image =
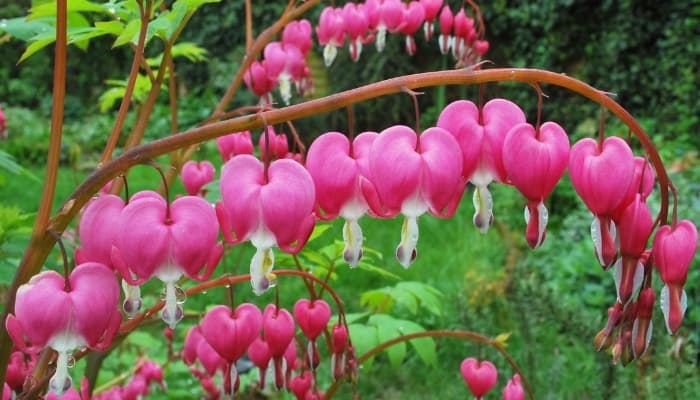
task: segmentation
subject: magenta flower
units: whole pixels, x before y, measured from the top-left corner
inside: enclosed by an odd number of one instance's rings
[[[116,234],[112,254],[112,261],[124,280],[133,285],[140,285],[155,276],[166,284],[165,303],[162,313],[163,320],[173,328],[183,316],[182,307],[178,304],[176,283],[183,274],[194,280],[207,280],[221,258],[223,250],[221,243],[217,243],[219,228],[214,210],[211,205],[201,198],[192,196],[184,196],[177,199],[170,205],[157,193],[146,191],[132,197],[131,201],[124,209],[116,229]],[[204,273],[199,273],[204,267]]]
[[[117,310],[119,299],[119,287],[113,272],[103,264],[92,262],[77,265],[67,280],[55,271],[46,271],[36,275],[18,289],[14,315],[9,314],[5,322],[5,326],[16,347],[22,351],[35,353],[47,347],[51,348],[57,352],[56,371],[48,385],[51,391],[61,394],[71,386],[71,379],[67,371],[70,354],[73,350],[86,346],[103,351],[109,346],[119,327],[121,315]]]
[[[617,228],[617,232],[619,236],[621,259],[617,260],[614,266],[614,277],[618,294],[618,300],[626,307],[633,295],[641,286],[644,276],[644,267],[642,263],[642,257],[649,237],[653,228],[653,219],[648,207],[639,194],[638,194],[633,202],[628,205],[622,215]]]
[[[337,380],[344,375],[346,360],[345,354],[348,349],[349,342],[348,341],[348,331],[345,325],[337,324],[332,327],[331,344],[331,365],[333,377]]]
[[[204,337],[200,325],[196,325],[190,329],[186,337],[183,345],[182,356],[183,360],[186,364],[191,366],[198,361],[209,375],[213,376],[218,371],[225,371],[228,364],[226,360],[215,350]]]
[[[231,308],[222,305],[216,306],[208,311],[203,318],[200,324],[202,335],[215,351],[229,363],[229,374],[231,389],[235,387],[238,380],[238,372],[234,363],[243,355],[254,340],[259,337],[262,326],[262,314],[256,305],[248,303],[243,303],[237,307],[234,312]]]
[[[474,358],[467,358],[460,364],[460,371],[465,382],[476,399],[480,399],[495,386],[498,376],[497,368],[489,361],[480,361]]]
[[[296,376],[291,380],[290,385],[290,390],[295,396],[296,400],[305,400],[307,393],[311,391],[313,382],[313,376],[311,371],[304,371],[304,372]]]
[[[285,26],[282,35],[282,43],[286,46],[290,45],[298,48],[305,57],[314,43],[313,42],[311,37],[312,33],[312,28],[310,22],[305,19],[297,21],[292,21]]]
[[[428,41],[432,39],[433,33],[433,22],[437,17],[440,10],[443,5],[443,0],[420,0],[420,4],[421,4],[424,10],[425,16],[425,23],[423,24],[425,40]]]
[[[182,166],[181,177],[183,184],[188,195],[195,196],[199,195],[204,197],[206,190],[202,188],[207,184],[213,181],[215,173],[215,169],[212,163],[206,160],[199,162],[192,160],[188,161]]]
[[[267,369],[270,363],[272,356],[267,342],[262,337],[257,337],[250,345],[247,351],[249,359],[258,367],[259,373],[259,387],[264,389],[267,372]]]
[[[271,103],[270,93],[274,87],[276,80],[271,79],[266,68],[265,64],[259,61],[254,61],[248,70],[244,75],[244,81],[250,90],[260,98],[260,103],[265,105]]]
[[[376,13],[376,16],[368,16],[369,20],[376,18],[376,45],[377,51],[381,52],[385,46],[386,40],[386,35],[387,31],[394,32],[398,29],[402,22],[403,18],[403,3],[399,0],[379,0],[377,8],[366,8],[368,13]]]
[[[415,54],[416,46],[415,38],[413,37],[414,33],[418,30],[425,20],[425,10],[419,1],[412,1],[404,5],[403,12],[403,19],[401,24],[398,28],[399,32],[405,35],[405,46],[407,53],[411,56]]]
[[[468,55],[467,53],[469,48],[472,44],[476,37],[476,33],[474,29],[474,20],[466,15],[464,8],[461,8],[458,13],[454,15],[453,33],[454,41],[452,47],[452,53],[455,59],[460,60],[466,60]]]
[[[473,219],[474,225],[478,227],[482,233],[487,233],[493,221],[493,202],[492,197],[487,187],[490,181],[507,182],[507,175],[503,161],[504,143],[507,134],[514,126],[526,122],[525,114],[516,104],[504,99],[492,99],[479,110],[473,102],[461,100],[450,103],[441,113],[438,119],[437,126],[447,130],[455,137],[462,151],[463,163],[462,177],[469,179],[476,187],[473,197],[473,202],[476,210]]]
[[[289,346],[293,341],[295,333],[295,324],[292,315],[285,308],[278,308],[275,304],[270,304],[265,307],[263,314],[263,324],[262,331],[263,337],[268,346],[274,364],[275,384],[278,389],[284,387],[287,368],[293,368],[293,365],[286,365],[284,356]]]
[[[503,163],[508,176],[513,184],[528,200],[525,210],[525,219],[527,224],[526,237],[528,244],[533,248],[539,247],[545,239],[548,216],[547,208],[543,205],[546,198],[552,191],[562,176],[567,165],[569,154],[569,139],[562,127],[553,122],[546,122],[539,127],[539,133],[532,125],[525,123],[517,125],[508,132],[503,147]]]
[[[363,192],[372,212],[381,217],[393,217],[401,213],[405,216],[401,236],[401,241],[396,250],[396,258],[406,268],[410,266],[417,254],[418,229],[417,218],[428,210],[434,216],[447,218],[453,215],[460,200],[465,186],[465,181],[461,178],[462,168],[462,159],[458,144],[449,132],[439,127],[428,128],[420,137],[410,127],[398,125],[387,128],[381,132],[370,148],[369,165],[370,180],[361,180]]]
[[[365,37],[368,33],[369,27],[367,16],[362,7],[362,5],[358,5],[350,2],[351,3],[346,3],[342,10],[342,18],[344,22],[345,30],[348,36],[349,42],[350,59],[355,62],[359,60],[363,45],[366,39]]]
[[[277,134],[272,126],[268,126],[264,132],[260,135],[258,143],[259,149],[260,149],[261,159],[265,160],[280,159],[286,158],[288,153],[288,142],[287,137],[283,133]],[[269,151],[268,148],[268,140],[269,142]]]
[[[313,181],[308,172],[298,162],[288,159],[274,160],[266,171],[260,160],[248,155],[238,155],[224,165],[221,177],[221,185],[222,201],[215,206],[224,237],[230,243],[238,243],[249,240],[257,250],[251,261],[251,283],[256,294],[261,294],[276,283],[276,278],[272,271],[274,264],[274,255],[271,247],[277,246],[287,253],[296,253],[303,247],[312,231],[315,223],[313,212],[315,201],[315,191]]]
[[[344,21],[341,9],[336,9],[328,5],[321,13],[316,31],[319,43],[324,46],[323,55],[326,67],[330,67],[337,55],[337,48],[343,46],[345,39],[345,32]]]
[[[440,50],[443,55],[447,54],[453,46],[454,42],[454,37],[451,35],[454,22],[454,17],[452,12],[449,6],[445,5],[440,13],[439,18],[439,25],[441,34],[439,35],[438,42]]]
[[[634,161],[632,151],[624,140],[617,137],[609,137],[601,144],[590,138],[581,139],[571,149],[568,168],[572,184],[574,188],[588,208],[594,215],[594,220],[591,226],[591,233],[594,243],[596,254],[601,265],[606,268],[613,264],[617,255],[615,240],[617,229],[615,224],[612,220],[612,215],[624,200],[634,176]]]
[[[309,343],[307,347],[307,357],[314,368],[315,366],[315,360],[319,358],[316,344],[316,340],[320,334],[324,332],[331,317],[331,309],[327,302],[321,299],[311,301],[307,299],[300,299],[295,304],[293,310],[294,317],[305,336],[309,339]]]
[[[280,95],[285,103],[288,104],[291,97],[291,83],[301,79],[304,71],[305,61],[304,57],[300,49],[294,45],[286,45],[281,42],[269,42],[264,49],[264,59],[263,63],[270,79],[279,84]]]
[[[655,172],[652,166],[645,158],[636,156],[634,159],[634,168],[633,179],[629,186],[626,194],[623,200],[613,213],[612,220],[619,223],[622,217],[623,212],[628,205],[633,202],[637,194],[641,195],[642,200],[645,200],[653,190],[655,182]]]
[[[345,259],[351,267],[355,267],[361,258],[363,237],[358,221],[369,209],[361,189],[360,179],[368,179],[369,171],[369,156],[371,145],[379,134],[372,132],[366,132],[359,135],[351,143],[345,135],[337,132],[328,132],[318,137],[311,145],[307,154],[306,167],[315,184],[317,202],[321,212],[316,214],[323,219],[333,219],[339,215],[344,218],[343,235],[345,246],[343,253]]]
[[[244,131],[221,136],[216,139],[216,144],[223,161],[226,162],[235,155],[244,154],[253,154],[254,149],[250,131]]]
[[[696,226],[690,220],[683,220],[671,226],[665,225],[658,229],[653,244],[653,252],[654,262],[658,269],[662,280],[665,284],[660,294],[661,306],[667,329],[670,334],[675,334],[680,327],[687,305],[687,297],[683,287],[686,281],[689,268],[695,256],[698,244],[698,236]]]
[[[502,392],[503,400],[525,400],[525,393],[523,388],[521,384],[521,379],[519,374],[515,374],[507,383]]]

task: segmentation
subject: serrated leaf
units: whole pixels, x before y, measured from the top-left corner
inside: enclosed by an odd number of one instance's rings
[[[397,304],[401,305],[407,309],[414,315],[418,314],[419,303],[419,299],[411,292],[399,289],[398,287],[391,288],[390,294]]]
[[[356,324],[350,324],[348,327],[350,338],[355,349],[356,355],[360,356],[376,346],[378,342],[377,330],[376,326]],[[363,369],[368,370],[371,366],[373,359],[371,358],[363,363]]]
[[[110,109],[124,96],[126,89],[122,87],[114,87],[107,90],[100,95],[99,100],[98,99],[100,111],[104,113]]]
[[[170,12],[166,10],[158,15],[158,17],[150,22],[148,26],[148,30],[147,37],[157,36],[164,40],[168,40],[172,32],[170,18]]]

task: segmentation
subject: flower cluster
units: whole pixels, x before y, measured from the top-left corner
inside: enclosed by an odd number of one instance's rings
[[[233,309],[223,305],[216,306],[208,311],[199,324],[191,328],[187,335],[182,353],[183,360],[191,369],[211,398],[218,398],[221,393],[232,394],[238,390],[241,358],[245,355],[259,369],[259,387],[267,387],[266,380],[267,372],[271,370],[273,378],[271,384],[278,390],[284,389],[294,393],[299,400],[315,394],[314,371],[321,359],[315,341],[327,329],[331,316],[330,306],[323,300],[299,299],[293,309],[293,313],[270,303],[262,312],[254,304],[244,303]],[[337,379],[346,371],[335,366],[337,358],[346,360],[347,344],[347,329],[343,340],[337,331],[344,330],[338,324],[333,330],[334,345],[329,351],[332,355],[333,370]],[[308,350],[298,359],[296,333],[297,324],[308,341]]]
[[[415,55],[417,46],[414,35],[422,26],[426,42],[434,37],[434,21],[439,20],[439,31],[438,46],[442,54],[452,53],[458,67],[476,65],[489,48],[489,42],[484,39],[485,33],[478,6],[472,4],[474,14],[480,18],[475,21],[463,7],[454,13],[442,0],[425,0],[405,2],[398,0],[366,0],[362,2],[350,2],[341,7],[328,6],[322,10],[315,30],[318,43],[322,46],[325,65],[330,66],[338,55],[338,48],[342,48],[347,40],[350,60],[358,62],[364,45],[374,42],[379,53],[386,47],[387,33],[404,35],[406,53]],[[304,19],[287,24],[282,34],[281,40],[268,43],[263,52],[263,60],[253,62],[244,75],[244,80],[249,89],[260,98],[260,104],[272,104],[271,92],[277,85],[283,102],[288,105],[291,98],[291,87],[294,82],[298,94],[303,96],[313,90],[310,67],[306,64],[307,55],[313,45],[311,22]]]
[[[498,372],[494,364],[489,361],[479,360],[472,358],[465,358],[460,365],[460,372],[467,386],[477,400],[481,399],[496,385],[498,378]],[[525,392],[521,384],[519,374],[515,374],[507,383],[502,392],[503,400],[525,400]]]

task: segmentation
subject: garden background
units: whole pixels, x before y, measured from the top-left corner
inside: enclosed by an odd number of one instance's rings
[[[613,365],[608,354],[595,352],[592,339],[605,324],[607,307],[616,300],[612,276],[597,265],[588,234],[590,217],[566,179],[549,199],[550,219],[548,238],[540,249],[529,251],[523,237],[522,199],[513,187],[498,186],[494,190],[495,228],[483,236],[471,225],[472,203],[464,199],[456,216],[448,221],[422,217],[418,260],[405,272],[392,257],[401,221],[362,219],[366,246],[377,251],[365,270],[335,269],[332,282],[358,320],[371,327],[371,316],[384,313],[396,319],[411,320],[425,328],[470,329],[491,336],[508,333],[507,347],[531,382],[538,399],[688,399],[700,390],[698,341],[700,337],[700,274],[696,260],[686,284],[690,307],[678,336],[667,336],[659,310],[655,310],[652,346],[645,356],[626,367]],[[498,1],[484,1],[481,5],[491,48],[486,58],[498,66],[542,68],[571,75],[610,93],[636,117],[654,140],[681,195],[679,215],[700,224],[700,93],[700,4],[682,1]],[[0,288],[0,296],[5,294],[28,239],[41,190],[44,160],[49,141],[53,55],[51,45],[17,65],[26,43],[0,34],[0,102],[8,121],[8,137],[0,142]],[[109,81],[126,79],[132,54],[126,47],[111,49],[112,39],[92,40],[87,49],[69,46],[64,142],[56,206],[95,168],[119,104],[102,95],[112,86]],[[178,121],[182,129],[207,118],[241,61],[245,48],[243,1],[226,1],[201,7],[180,38],[208,49],[199,62],[177,58],[179,104]],[[464,357],[479,356],[493,360],[502,372],[499,387],[509,378],[507,363],[490,348],[437,338],[434,357],[409,350],[405,358],[385,353],[359,372],[362,398],[388,399],[465,398],[467,390],[459,375],[459,363]],[[450,67],[452,59],[439,53],[436,43],[418,39],[417,56],[406,56],[401,38],[391,36],[383,54],[368,45],[358,63],[352,63],[344,49],[330,68],[324,68],[320,47],[313,48],[311,60],[316,97],[399,75]],[[560,122],[574,140],[597,134],[600,108],[585,99],[552,87],[545,87],[544,119]],[[144,353],[162,363],[168,355],[161,325],[152,324],[133,334],[105,361],[97,383],[104,384],[119,378]],[[356,131],[380,130],[397,123],[412,124],[414,111],[408,96],[396,94],[355,106]],[[459,98],[478,99],[478,86],[428,89],[420,98],[423,126],[431,125],[444,105]],[[171,362],[165,366],[169,392],[154,391],[153,398],[190,398],[200,393],[182,362]],[[330,130],[347,131],[346,113],[335,112],[294,122],[307,146],[317,135]],[[505,97],[521,105],[530,117],[536,112],[536,95],[527,85],[487,84],[486,97]],[[176,331],[176,346],[180,345],[188,326],[206,306],[226,301],[224,291],[213,290],[187,300],[188,319]],[[162,94],[146,134],[146,141],[161,137],[171,130],[167,93]],[[275,21],[283,7],[283,2],[254,2],[255,33]],[[135,167],[128,176],[133,191],[158,187],[157,174],[146,167]],[[244,271],[252,249],[243,245],[228,252],[220,269]],[[26,15],[31,2],[1,0],[0,19]],[[309,246],[321,250],[340,236],[340,225],[335,223]],[[422,283],[420,302],[400,298],[407,281]],[[221,162],[213,142],[203,144],[194,158]],[[305,250],[301,258],[324,272],[322,251]],[[287,307],[304,292],[303,284],[293,281],[288,287]],[[243,89],[232,106],[254,104],[258,99]],[[610,134],[628,135],[612,116],[605,121]],[[271,301],[271,293],[258,300],[242,289],[236,300]],[[45,267],[59,269],[60,255],[56,252]],[[321,6],[306,16],[316,22]],[[147,293],[155,299],[159,290],[154,286]],[[133,111],[126,121],[126,130],[134,121]],[[81,375],[85,360],[72,371]],[[338,398],[349,396],[349,386]]]

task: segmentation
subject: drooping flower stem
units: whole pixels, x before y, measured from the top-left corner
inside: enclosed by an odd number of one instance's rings
[[[488,345],[500,352],[516,373],[520,374],[522,381],[529,398],[533,399],[534,397],[531,386],[512,356],[507,351],[499,341],[471,331],[463,330],[429,330],[400,336],[377,345],[366,352],[357,359],[358,366],[390,347],[397,344],[420,338],[426,338],[447,337],[470,341],[475,343]],[[339,387],[341,380],[335,380],[326,392],[324,398],[331,399]]]
[[[64,281],[64,290],[69,293],[72,290],[69,277],[70,277],[71,270],[68,259],[67,253],[64,245],[61,239],[60,234],[54,231],[50,230],[49,229],[49,233],[54,236],[55,240],[56,240],[60,250],[62,258],[63,263]]]

